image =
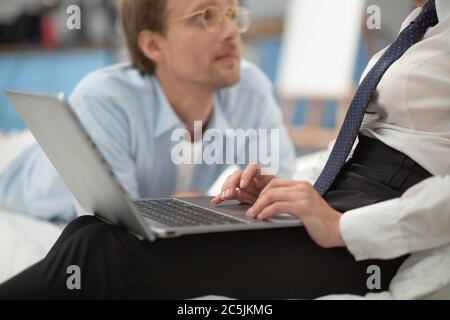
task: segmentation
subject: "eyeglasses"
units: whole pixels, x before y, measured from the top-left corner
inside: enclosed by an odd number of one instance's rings
[[[247,32],[250,27],[250,12],[247,8],[243,7],[238,7],[233,9],[223,10],[217,6],[208,6],[201,10],[187,14],[171,20],[171,22],[177,22],[185,20],[196,16],[197,21],[201,22],[206,29],[210,32],[216,32],[223,24],[225,17],[227,17],[233,21],[236,25],[241,33]]]

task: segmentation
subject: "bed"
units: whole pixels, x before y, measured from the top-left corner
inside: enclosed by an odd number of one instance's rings
[[[27,216],[0,208],[0,284],[35,263],[44,257],[58,237],[65,226],[43,221],[34,219]],[[375,294],[369,294],[363,297],[348,295],[333,295],[320,298],[321,299],[450,299],[450,244],[445,246],[413,254],[403,264],[391,283],[389,291]],[[0,135],[0,173],[13,158],[33,142],[33,138],[29,132],[23,132],[7,137]],[[298,159],[297,165],[302,168],[314,160],[317,154]],[[212,194],[219,187],[220,183],[216,183],[212,188]],[[225,298],[209,296],[206,298]]]

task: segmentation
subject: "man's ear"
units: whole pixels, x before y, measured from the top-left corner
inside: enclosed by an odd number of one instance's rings
[[[138,44],[141,50],[146,57],[156,63],[163,61],[162,40],[162,35],[148,30],[144,30],[139,33],[138,40]]]

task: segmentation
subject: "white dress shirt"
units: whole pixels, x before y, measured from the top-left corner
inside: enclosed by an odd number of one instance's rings
[[[372,259],[388,259],[406,254],[450,244],[450,0],[436,0],[436,6],[439,23],[427,31],[423,40],[412,47],[389,68],[381,80],[370,103],[360,131],[364,135],[378,139],[386,144],[407,155],[434,175],[407,190],[401,197],[349,211],[342,216],[340,227],[342,235],[347,247],[357,260]],[[320,159],[315,166],[304,171],[297,177],[313,183],[317,179],[325,164],[331,151],[331,147]],[[362,79],[378,60],[386,49],[372,57],[363,75]],[[417,8],[407,18],[401,27],[402,31],[419,13],[422,8]]]

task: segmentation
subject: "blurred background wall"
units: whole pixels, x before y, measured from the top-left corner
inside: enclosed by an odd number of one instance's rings
[[[126,55],[116,14],[116,0],[0,0],[0,130],[8,133],[24,129],[25,127],[4,94],[5,88],[43,92],[62,92],[67,96],[83,76],[96,69],[126,59]],[[283,34],[286,24],[286,13],[291,2],[304,0],[241,0],[240,3],[252,11],[252,29],[243,37],[246,58],[256,63],[264,70],[271,80],[276,81],[278,68],[280,64],[280,50],[283,45]],[[412,8],[408,0],[358,0],[365,3],[365,8],[371,5],[377,5],[381,10],[381,28],[376,30],[368,30],[365,24],[368,14],[363,11],[361,34],[355,54],[357,58],[353,69],[354,83],[358,81],[363,69],[371,55],[391,42],[398,32],[401,23]],[[307,97],[299,97],[298,101],[290,105],[290,116],[285,120],[296,126],[300,126],[306,121],[308,110],[313,107]],[[327,100],[318,126],[325,128],[335,126],[337,101]],[[81,8],[81,30],[69,30],[66,25],[68,15],[66,11],[69,6],[75,4]],[[300,151],[323,147],[323,145],[313,145],[301,146],[301,141],[296,140]],[[328,52],[331,58],[334,52]]]

